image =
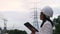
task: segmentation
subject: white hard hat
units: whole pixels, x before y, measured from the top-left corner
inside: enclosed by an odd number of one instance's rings
[[[40,11],[44,12],[42,13],[49,17],[52,17],[53,16],[53,12],[52,8],[51,8],[48,6],[45,7]]]

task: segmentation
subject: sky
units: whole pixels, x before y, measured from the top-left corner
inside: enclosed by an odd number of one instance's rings
[[[4,25],[3,23],[4,23],[2,19],[3,18],[5,18],[7,21],[7,29],[15,29],[26,30],[28,32],[29,31],[30,33],[30,30],[25,27],[24,24],[25,23],[28,21],[29,22],[32,24],[34,23],[32,23],[33,21],[33,16],[32,18],[33,12],[34,9],[32,8],[37,7],[38,9],[38,15],[40,11],[44,6],[49,6],[53,9],[54,13],[53,17],[52,18],[52,19],[55,18],[59,17],[57,16],[60,15],[60,1],[59,3],[60,0],[0,0],[0,17],[3,17],[1,18],[0,19],[0,27],[2,27],[3,29]]]

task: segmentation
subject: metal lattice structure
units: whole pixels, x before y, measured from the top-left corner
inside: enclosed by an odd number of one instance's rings
[[[33,26],[37,29],[39,29],[38,19],[38,15],[37,8],[35,8],[34,10],[34,14],[33,18],[34,16]]]

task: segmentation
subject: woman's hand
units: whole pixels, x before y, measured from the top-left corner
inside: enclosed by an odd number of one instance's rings
[[[34,30],[33,32],[32,30],[31,34],[35,34]]]
[[[31,34],[36,34],[32,32]]]

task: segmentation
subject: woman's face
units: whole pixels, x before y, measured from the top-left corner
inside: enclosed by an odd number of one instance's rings
[[[40,12],[40,20],[43,20],[44,17],[43,12]]]

